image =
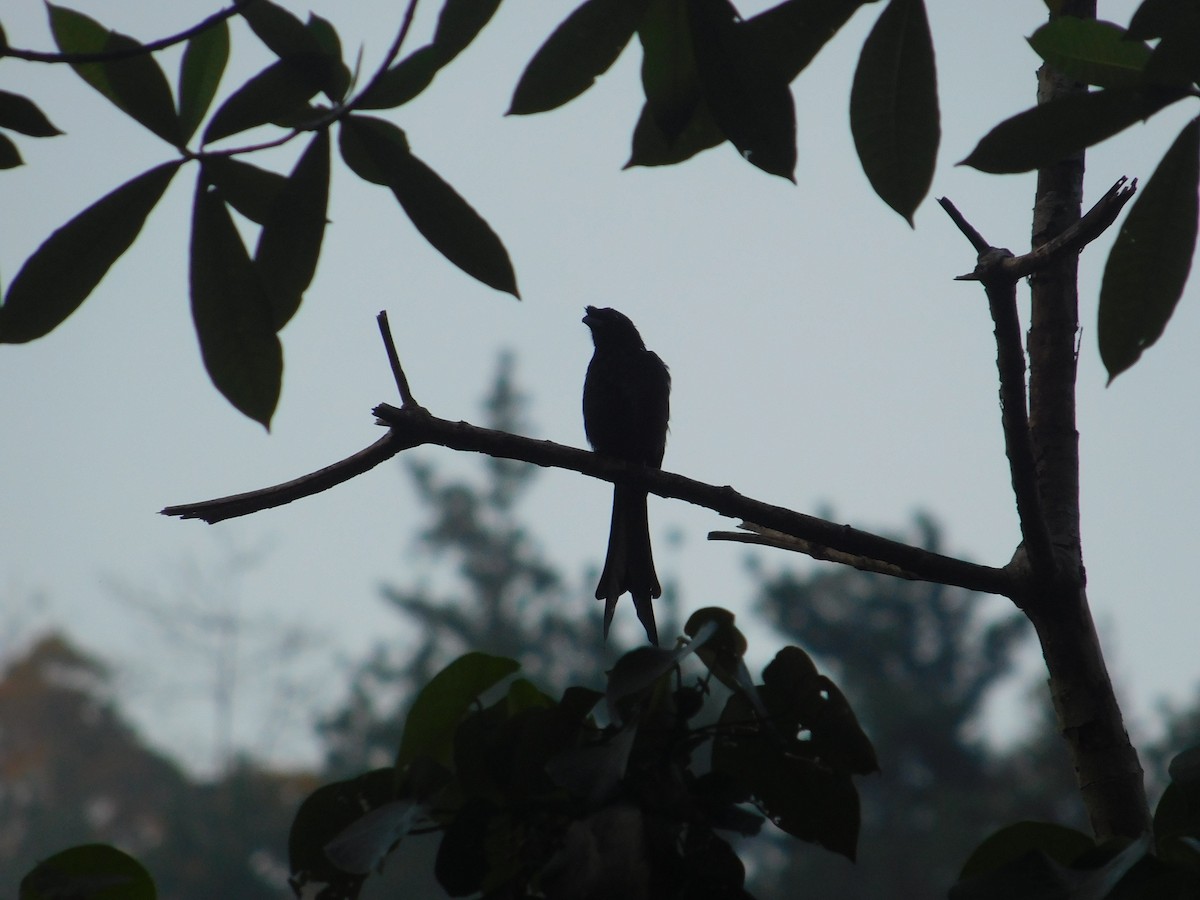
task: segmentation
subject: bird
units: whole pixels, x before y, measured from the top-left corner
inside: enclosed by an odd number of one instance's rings
[[[585,434],[595,453],[656,469],[661,468],[667,438],[671,381],[669,370],[657,354],[647,349],[637,328],[629,318],[615,309],[586,306],[582,321],[590,330],[595,348],[585,378],[582,403]],[[614,489],[611,524],[605,564],[594,596],[605,601],[604,634],[606,640],[619,596],[628,591],[632,596],[635,610],[652,644],[659,644],[652,602],[663,593],[655,571],[649,532],[646,489],[616,482]]]

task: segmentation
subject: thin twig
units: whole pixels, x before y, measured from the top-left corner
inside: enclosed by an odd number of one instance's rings
[[[104,51],[84,52],[52,52],[28,50],[0,45],[0,59],[6,56],[34,62],[79,64],[117,61],[156,52],[168,48],[191,38],[239,13],[254,0],[236,0],[231,5],[204,19],[195,25],[177,34],[137,46]]]
[[[423,409],[413,396],[410,386],[401,364],[390,328],[386,311],[380,311],[377,316],[377,320],[395,382],[401,398],[403,408]]]
[[[399,54],[411,28],[419,0],[409,0],[400,29],[382,60],[376,71],[361,91],[357,95],[358,99],[365,96],[370,90],[388,71],[392,63]],[[353,99],[346,107],[351,110],[354,106]]]
[[[390,433],[355,454],[312,473],[300,477],[286,483],[214,500],[165,507],[160,514],[185,519],[200,519],[210,524],[280,506],[330,489],[368,471],[407,448]]]
[[[739,527],[747,530],[738,532],[716,531],[708,532],[708,540],[747,543],[801,553],[815,559],[846,565],[863,571],[910,580],[919,580],[918,576],[900,567],[867,557],[839,551],[749,522],[740,522]]]
[[[1039,490],[1028,418],[1026,383],[1026,363],[1016,299],[1017,279],[1008,268],[1014,257],[1009,250],[991,247],[948,199],[938,201],[979,253],[976,269],[968,276],[960,276],[958,280],[976,280],[983,284],[994,324],[1003,432],[1011,479],[1025,551],[1035,573],[1052,578],[1057,565]]]
[[[937,201],[947,213],[956,225],[973,245],[977,253],[981,255],[990,249],[990,245],[974,227],[970,225],[962,214],[948,198],[942,197]]]

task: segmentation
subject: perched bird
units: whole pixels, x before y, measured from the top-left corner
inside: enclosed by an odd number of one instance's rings
[[[660,469],[668,431],[670,372],[658,355],[647,349],[636,327],[625,315],[613,309],[587,306],[582,321],[590,328],[595,349],[586,374],[582,402],[585,433],[595,453]],[[646,490],[618,483],[615,487],[607,556],[595,596],[605,601],[604,633],[607,638],[617,600],[626,590],[632,595],[635,609],[651,643],[659,643],[652,603],[662,592],[655,570],[649,534]]]

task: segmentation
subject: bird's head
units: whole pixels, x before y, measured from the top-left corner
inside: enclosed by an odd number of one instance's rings
[[[613,308],[600,308],[588,305],[585,309],[585,315],[581,321],[591,330],[595,346],[600,349],[607,348],[627,349],[632,348],[644,348],[644,344],[636,327],[628,317]]]

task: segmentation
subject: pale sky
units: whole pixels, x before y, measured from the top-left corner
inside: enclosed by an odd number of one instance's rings
[[[876,531],[900,528],[922,507],[943,524],[951,552],[996,566],[1008,561],[1019,538],[1000,431],[992,325],[980,287],[951,280],[974,267],[973,250],[932,200],[946,194],[993,244],[1027,250],[1034,175],[996,177],[953,166],[994,123],[1033,104],[1037,59],[1024,40],[1045,18],[1041,0],[929,0],[943,114],[939,170],[913,230],[873,195],[854,154],[846,113],[854,61],[881,4],[864,7],[793,86],[799,125],[798,187],[750,167],[726,144],[675,168],[621,171],[640,104],[636,43],[593,89],[561,110],[528,118],[502,117],[522,68],[568,6],[511,2],[418,100],[392,113],[414,149],[485,217],[509,247],[524,300],[518,302],[464,276],[418,236],[387,191],[361,182],[336,160],[324,254],[301,311],[282,333],[286,381],[270,435],[236,412],[210,386],[195,343],[187,300],[187,225],[195,168],[180,172],[138,241],[80,310],[44,340],[0,349],[0,420],[4,427],[0,571],[7,613],[0,623],[0,654],[11,655],[41,626],[53,624],[118,666],[123,694],[149,737],[201,768],[212,758],[211,662],[185,652],[120,598],[114,584],[175,598],[197,569],[218,594],[229,552],[261,553],[261,560],[226,590],[246,621],[314,633],[308,696],[266,709],[279,673],[242,660],[233,742],[281,761],[312,760],[307,704],[330,704],[340,692],[312,681],[381,640],[414,641],[379,600],[378,585],[438,577],[411,547],[422,514],[393,463],[319,497],[218,526],[161,518],[159,508],[275,484],[329,464],[378,438],[369,409],[397,399],[373,316],[386,307],[417,399],[439,416],[476,421],[501,347],[515,351],[537,436],[583,446],[579,398],[591,344],[580,318],[584,304],[613,305],[629,315],[673,371],[672,425],[664,468],[806,512],[831,505],[841,521]],[[1193,345],[1200,320],[1195,278],[1160,343],[1107,390],[1095,342],[1096,292],[1114,230],[1084,252],[1079,392],[1085,551],[1091,600],[1132,726],[1149,725],[1158,697],[1186,698],[1199,678],[1193,514],[1200,505],[1196,420],[1186,400],[1197,384]],[[170,148],[112,107],[66,68],[4,60],[0,87],[30,95],[67,136],[17,140],[28,165],[0,174],[0,273],[6,283],[49,232],[116,185],[171,156]],[[685,612],[714,603],[742,610],[751,598],[742,546],[706,542],[705,533],[735,524],[690,505],[650,501],[660,572],[681,582]],[[572,576],[603,558],[611,487],[554,470],[542,474],[524,511],[553,559]],[[1185,103],[1089,152],[1087,204],[1123,174],[1145,180],[1195,107]],[[72,6],[145,41],[176,31],[214,10],[211,4],[76,0]],[[285,3],[326,15],[371,72],[399,23],[400,4]],[[2,18],[11,45],[52,49],[42,3],[12,0]],[[222,96],[269,60],[247,28],[236,25]],[[422,0],[410,50],[429,38],[440,4]],[[459,472],[477,461],[426,448],[421,457]],[[1126,23],[1135,2],[1102,3],[1102,16]],[[299,143],[257,164],[290,169]],[[1012,706],[992,729],[1002,734],[1021,728]],[[811,562],[768,552],[767,567]],[[764,636],[755,653],[768,659],[778,647]],[[638,627],[624,602],[617,627]],[[599,616],[600,604],[581,591],[577,601]],[[179,55],[168,52],[162,62],[173,79]],[[980,600],[999,613],[1007,600]]]

